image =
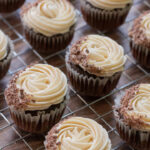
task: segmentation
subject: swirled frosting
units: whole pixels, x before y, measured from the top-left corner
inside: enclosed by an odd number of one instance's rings
[[[142,17],[141,26],[141,27],[148,39],[150,39],[150,12],[148,13]]]
[[[45,64],[36,64],[26,69],[21,73],[20,73],[18,78],[16,82],[16,85],[18,89],[23,90],[32,101],[30,101],[27,105],[26,111],[27,110],[42,110],[48,108],[52,105],[57,104],[63,101],[67,91],[67,81],[66,77],[63,72],[62,73],[59,69],[49,65]]]
[[[95,121],[91,119],[80,117],[73,117],[63,121],[58,127],[58,131],[56,144],[57,143],[61,143],[57,145],[57,150],[110,150],[111,148],[111,143],[106,130],[99,124]]]
[[[79,64],[79,66],[88,72],[97,76],[111,76],[114,74],[123,70],[125,62],[126,62],[126,58],[124,55],[124,51],[123,47],[118,44],[113,40],[109,38],[104,36],[94,35],[90,35],[81,41],[79,48],[78,46],[78,48],[82,55],[86,57],[84,61],[80,61],[74,62]],[[72,51],[70,55],[72,55],[73,52]],[[74,56],[72,57],[76,57],[78,56]],[[74,50],[75,49],[71,50],[74,51]]]
[[[139,128],[145,130],[150,130],[150,84],[140,84],[137,90],[138,91],[133,91],[135,95],[130,99],[129,100],[126,106],[123,106],[123,110],[122,113],[126,120],[133,124],[136,128]],[[138,123],[139,121],[139,125]]]
[[[36,4],[38,5],[34,5],[25,12],[23,14],[23,21],[27,26],[31,28],[36,32],[40,33],[46,36],[52,36],[58,34],[62,34],[67,32],[71,29],[69,28],[74,25],[76,20],[76,14],[74,8],[71,4],[71,3],[66,0],[38,0],[40,1]]]
[[[0,30],[0,60],[4,59],[7,55],[7,50],[8,40],[5,34]]]
[[[99,8],[104,9],[110,10],[118,8],[125,8],[127,5],[132,3],[132,0],[86,0],[94,6]]]

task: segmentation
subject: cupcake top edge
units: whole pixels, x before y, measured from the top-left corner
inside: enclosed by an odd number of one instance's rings
[[[53,146],[53,148],[59,150],[66,149],[64,150],[77,149],[89,149],[98,150],[100,149],[111,150],[111,142],[108,135],[107,131],[99,124],[95,121],[91,119],[80,117],[71,117],[69,118],[64,120],[60,122],[52,128],[46,137],[45,145],[46,149],[46,150],[50,150]]]
[[[132,87],[127,90],[124,97],[121,100],[120,106],[117,108],[115,109],[117,110],[119,119],[120,119],[125,123],[130,126],[136,129],[143,130],[150,130],[150,84],[139,84],[137,85]]]
[[[131,0],[104,0],[106,1],[102,0],[85,0],[88,2],[93,5],[93,6],[97,8],[109,10],[118,9],[122,9],[126,7],[127,5],[132,4],[133,1]]]
[[[8,53],[8,40],[7,36],[3,33],[4,32],[0,30],[0,61],[2,61],[5,57],[6,59],[6,57]]]
[[[111,38],[103,36],[97,35],[89,35],[84,37],[83,37],[72,46],[69,52],[68,60],[67,61],[72,64],[80,66],[83,70],[88,72],[89,73],[97,76],[100,77],[112,76],[114,74],[120,72],[124,69],[124,65],[126,61],[126,56],[124,55],[124,51],[123,47],[113,40]]]
[[[39,33],[44,35],[48,37],[60,34],[63,34],[70,31],[73,26],[75,25],[76,21],[76,13],[75,9],[71,3],[69,1],[65,0],[38,0],[33,3],[29,3],[29,4],[23,6],[22,9],[21,15],[22,21],[25,27],[29,27],[28,28],[33,30],[37,33]]]
[[[144,12],[136,19],[135,19],[133,24],[130,30],[129,31],[129,36],[134,43],[140,45],[144,46],[148,48],[150,48],[150,12],[149,10]]]
[[[29,66],[25,69],[24,70],[17,73],[12,79],[9,84],[7,89],[5,91],[5,98],[7,102],[10,107],[12,106],[16,109],[29,110],[29,111],[38,110],[42,110],[47,109],[52,105],[56,105],[61,103],[66,97],[68,87],[67,84],[67,79],[64,73],[57,68],[50,65],[44,64],[34,64],[36,65]]]

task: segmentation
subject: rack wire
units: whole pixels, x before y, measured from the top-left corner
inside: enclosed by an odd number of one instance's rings
[[[146,70],[136,63],[132,56],[127,43],[129,43],[129,39],[126,33],[127,29],[126,27],[130,25],[133,21],[142,11],[150,8],[150,4],[146,1],[140,0],[134,0],[134,4],[129,15],[126,20],[125,24],[123,25],[117,30],[112,33],[106,33],[105,35],[109,36],[116,40],[123,45],[126,50],[127,59],[127,63],[124,71],[119,82],[117,87],[110,93],[98,99],[89,100],[81,96],[70,86],[71,95],[70,102],[67,107],[63,118],[67,117],[71,115],[77,115],[82,116],[89,117],[97,121],[103,125],[107,130],[112,141],[112,150],[133,150],[133,148],[129,146],[124,142],[120,138],[117,132],[114,124],[113,111],[112,107],[114,103],[113,101],[116,96],[121,94],[125,89],[134,84],[141,82],[150,82],[150,72]],[[65,72],[65,53],[69,48],[69,47],[59,52],[52,54],[48,56],[43,56],[33,49],[28,43],[22,34],[18,29],[23,27],[22,26],[20,21],[11,23],[10,18],[13,20],[20,15],[18,11],[8,15],[0,15],[0,25],[3,24],[3,31],[9,35],[13,37],[13,42],[15,46],[15,50],[13,53],[13,58],[14,62],[17,58],[17,64],[22,64],[16,66],[12,65],[8,73],[4,79],[0,83],[0,87],[2,87],[0,90],[0,138],[0,149],[17,150],[23,149],[36,150],[40,150],[44,149],[43,142],[45,135],[37,136],[36,138],[30,133],[23,132],[17,128],[13,122],[10,117],[9,110],[8,106],[4,103],[4,90],[11,76],[18,71],[24,68],[28,65],[29,59],[27,58],[23,58],[27,53],[31,53],[28,57],[36,57],[36,62],[43,63],[48,63],[53,65],[54,58],[56,58],[60,61],[54,64]],[[83,23],[77,25],[75,34],[79,36],[82,31],[88,31],[85,33],[93,33],[102,34],[97,31],[93,30],[83,21],[82,16],[79,10],[77,8],[78,17]],[[18,42],[23,44],[29,48],[22,51],[23,47],[21,47],[20,52],[16,51],[16,46]],[[11,137],[4,140],[1,138],[9,136]],[[74,1],[73,3],[75,4],[78,2]],[[17,135],[15,137],[11,135]],[[76,40],[74,38],[73,42]],[[15,67],[15,69],[11,69]],[[24,147],[21,146],[24,145]]]

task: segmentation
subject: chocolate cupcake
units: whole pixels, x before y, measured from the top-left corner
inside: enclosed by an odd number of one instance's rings
[[[44,142],[46,150],[56,150],[54,149],[61,150],[111,150],[111,142],[108,136],[108,134],[106,130],[99,124],[95,121],[91,119],[80,117],[72,117],[70,118],[60,122],[52,128],[52,129],[48,134],[46,137],[46,141]]]
[[[72,86],[77,92],[83,96],[98,97],[103,96],[101,95],[107,94],[116,87],[117,84],[123,70],[126,59],[124,55],[124,51],[122,46],[121,46],[111,39],[107,37],[103,36],[95,35],[89,35],[82,38],[76,43],[72,46],[69,52],[67,53],[66,58],[66,64],[68,76]]]
[[[122,139],[124,140],[134,148],[138,150],[149,150],[150,148],[150,84],[140,84],[132,87],[128,90],[127,91],[125,95],[121,100],[120,104],[118,104],[115,106],[114,115],[115,113],[116,123],[116,127]]]
[[[42,133],[47,131],[56,123],[60,120],[66,106],[66,103],[68,99],[67,84],[67,79],[63,72],[62,73],[59,69],[49,65],[45,64],[35,64],[37,65],[30,66],[28,67],[24,70],[17,73],[12,79],[9,84],[7,89],[5,91],[5,98],[9,106],[11,116],[17,126],[22,130],[34,133]]]
[[[9,13],[14,11],[21,7],[25,1],[26,0],[0,0],[0,13]]]
[[[11,62],[12,57],[12,53],[13,49],[14,48],[11,40],[0,30],[0,79],[2,79],[4,77],[8,70]]]
[[[149,60],[150,54],[150,11],[146,11],[136,19],[135,20],[132,27],[129,32],[130,40],[130,45],[133,57],[137,60],[137,62],[143,66],[144,67],[149,69],[150,67],[150,58]]]
[[[121,25],[124,21],[129,11],[132,4],[132,0],[82,0],[81,3],[81,11],[85,20],[88,24],[94,28],[95,28],[103,32],[106,32],[114,29]]]
[[[30,4],[24,6],[22,10],[21,16],[24,27],[25,35],[27,40],[31,45],[34,49],[41,53],[50,54],[66,48],[72,39],[74,33],[74,29],[76,20],[76,13],[74,8],[70,2],[66,0],[38,0],[34,3]]]

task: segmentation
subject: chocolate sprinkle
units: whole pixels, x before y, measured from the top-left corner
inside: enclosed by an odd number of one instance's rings
[[[149,40],[144,32],[142,27],[141,26],[141,22],[144,16],[150,13],[150,11],[146,11],[136,19],[135,20],[132,27],[129,32],[129,35],[132,41],[134,41],[135,44],[142,45],[148,48],[150,48],[150,40]]]
[[[34,101],[30,99],[32,98],[28,98],[32,96],[27,94],[26,94],[23,89],[18,89],[16,86],[16,82],[21,72],[22,73],[23,71],[25,70],[21,71],[15,74],[11,80],[8,86],[8,88],[6,88],[5,93],[5,97],[7,102],[9,106],[13,106],[16,109],[23,109],[27,108],[27,104],[32,101]]]
[[[103,68],[97,67],[93,66],[95,65],[88,64],[88,55],[86,55],[80,50],[80,47],[83,42],[87,40],[88,36],[84,36],[86,37],[83,37],[74,44],[73,45],[70,50],[69,58],[68,63],[71,63],[75,65],[82,66],[83,66],[83,69],[84,67],[86,71],[92,74],[99,74],[102,69]],[[87,54],[89,53],[89,50],[88,49],[84,50],[88,53]]]
[[[120,119],[124,122],[130,126],[135,127],[133,128],[141,129],[142,126],[145,125],[145,124],[142,119],[143,116],[137,115],[139,116],[135,115],[136,116],[132,115],[128,115],[127,113],[128,111],[132,111],[133,110],[132,106],[128,105],[130,104],[130,100],[132,100],[135,96],[138,93],[140,84],[139,84],[137,85],[136,85],[132,87],[127,90],[125,95],[121,100],[121,104],[119,108],[115,108],[118,113],[119,117],[119,119]]]

